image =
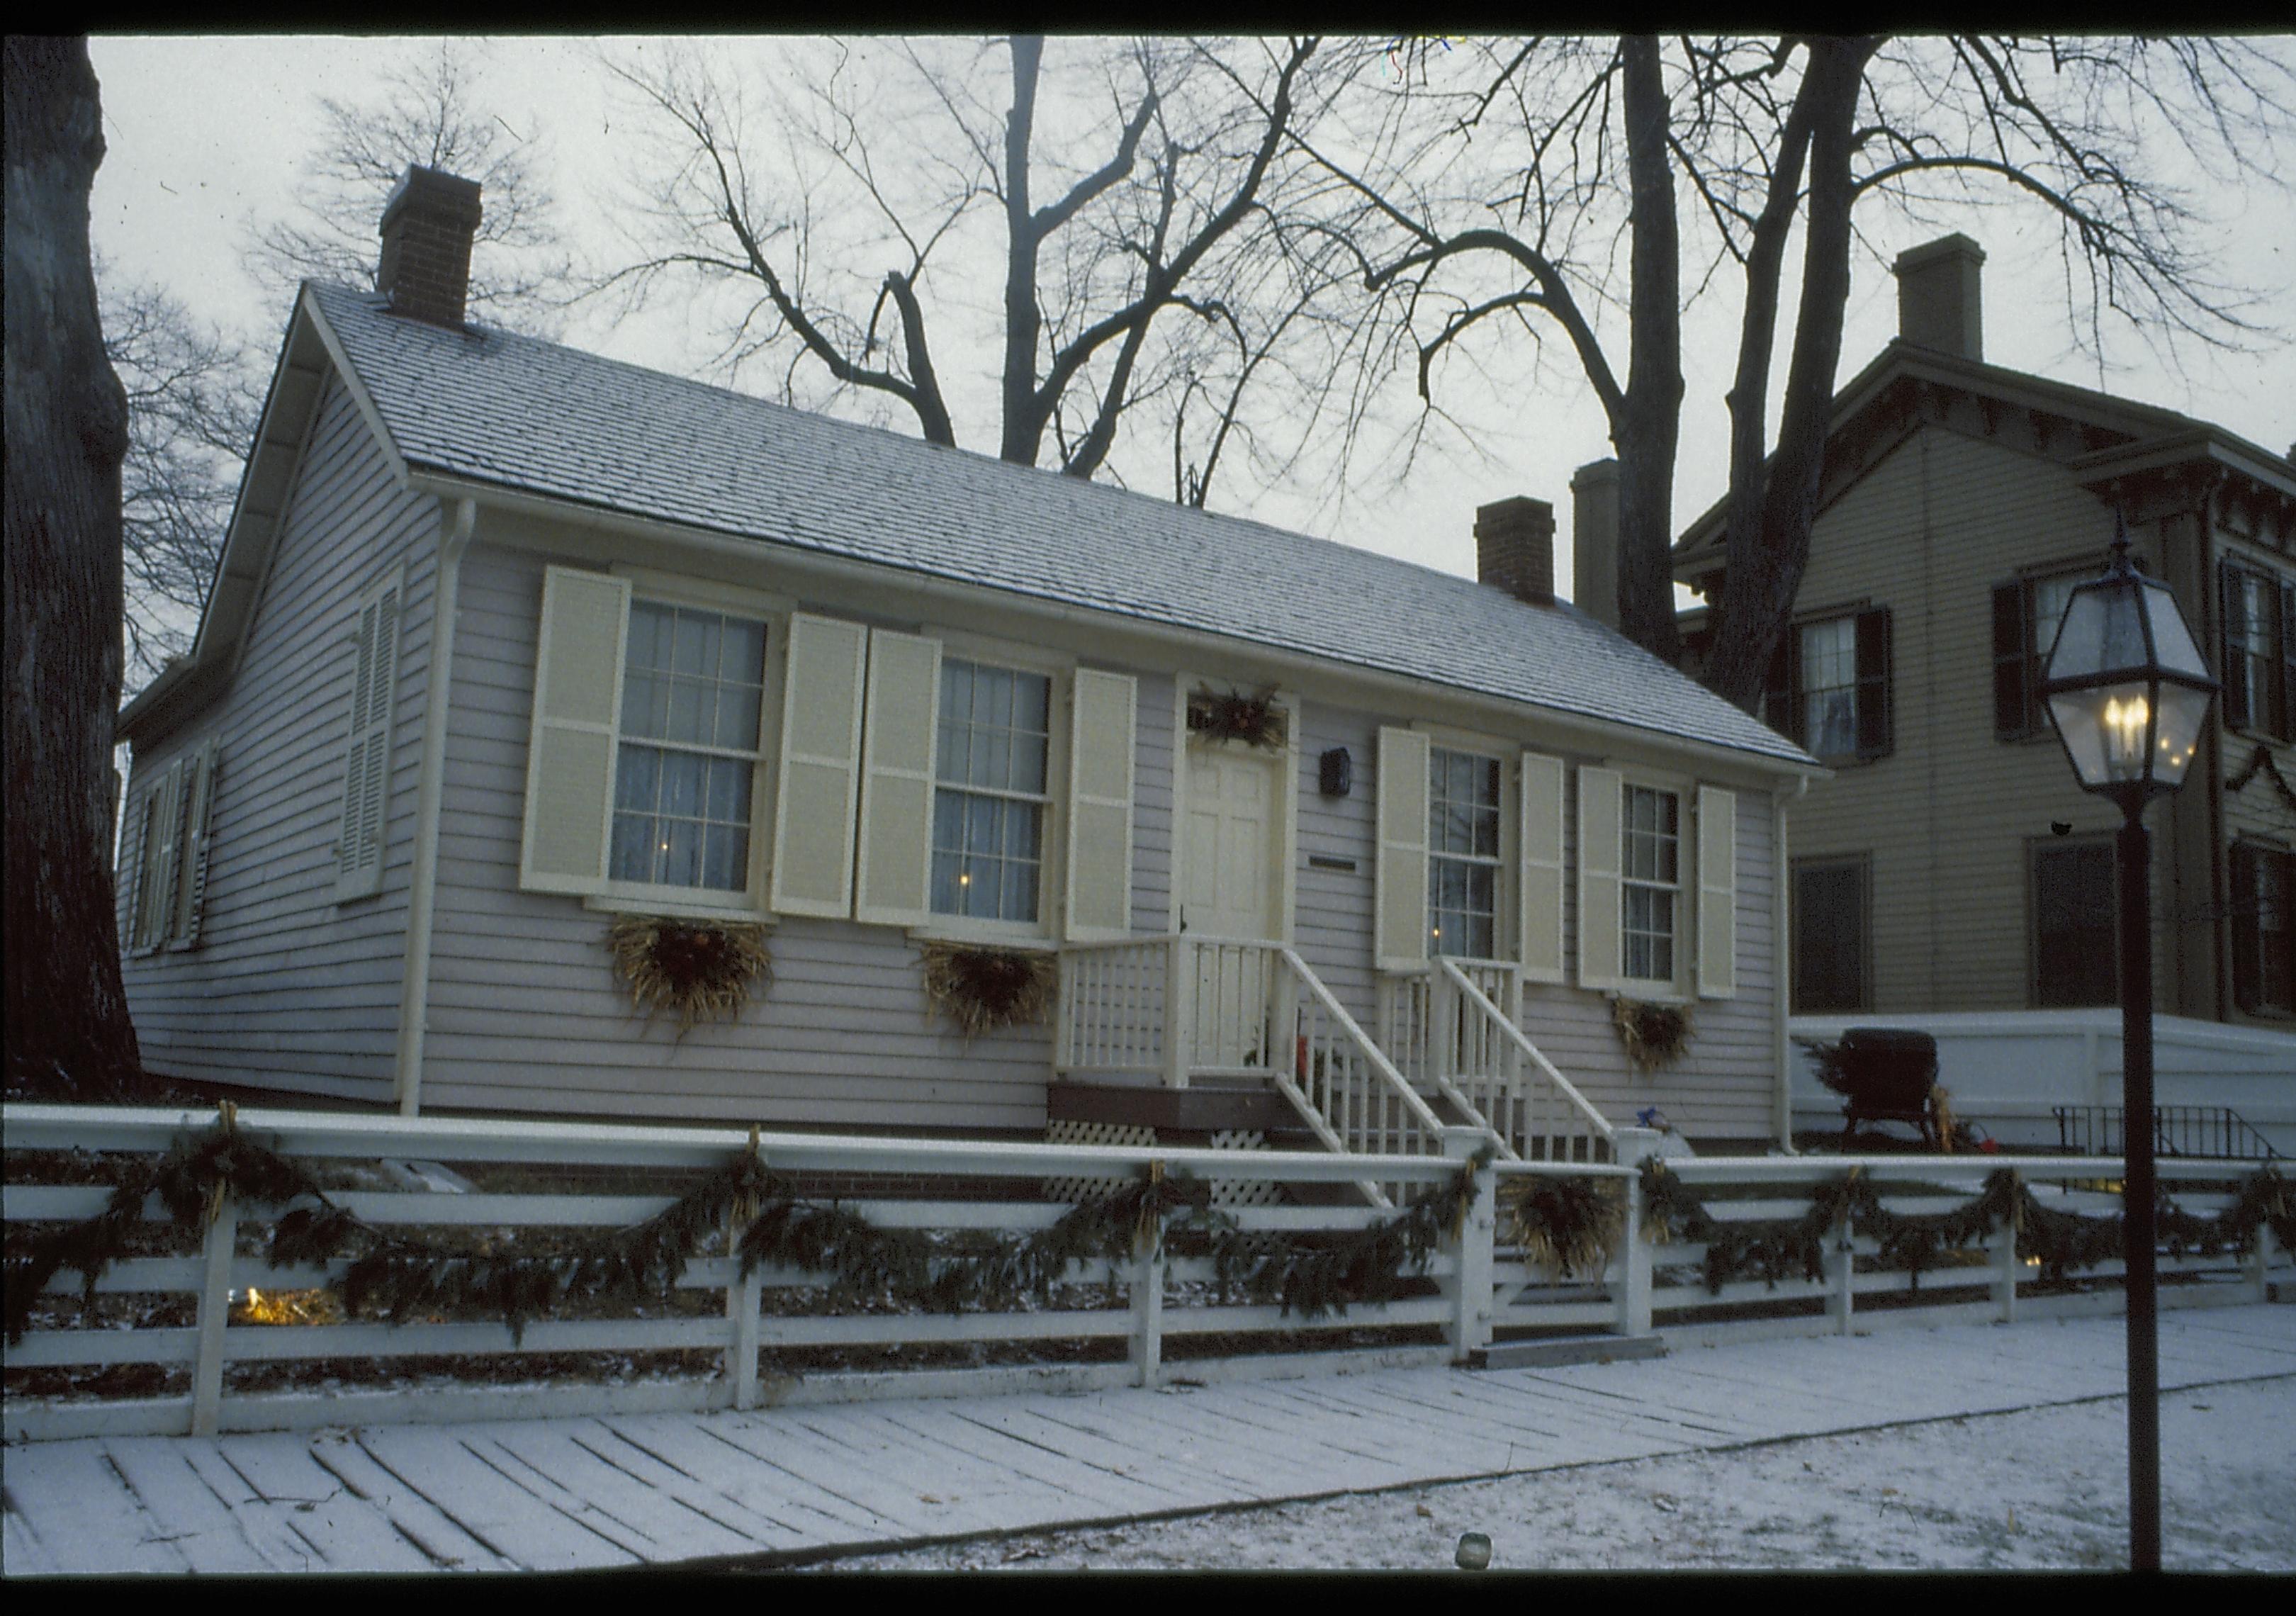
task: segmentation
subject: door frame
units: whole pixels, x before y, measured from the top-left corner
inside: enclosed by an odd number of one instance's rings
[[[1182,669],[1174,678],[1172,742],[1171,874],[1167,915],[1167,934],[1179,932],[1188,856],[1187,812],[1193,747],[1186,722],[1187,698],[1197,688],[1253,690],[1270,689],[1271,706],[1285,713],[1286,741],[1282,751],[1260,753],[1277,767],[1281,776],[1276,801],[1277,832],[1271,855],[1275,880],[1278,924],[1274,939],[1289,947],[1295,942],[1296,867],[1298,857],[1298,808],[1302,704],[1297,692],[1252,680],[1218,677]],[[1240,748],[1242,742],[1203,742]]]

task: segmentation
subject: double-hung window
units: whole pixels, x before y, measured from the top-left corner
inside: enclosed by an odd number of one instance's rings
[[[934,914],[1033,924],[1040,921],[1046,822],[1049,807],[1051,678],[1044,674],[945,657],[941,660],[930,903]]]
[[[519,884],[526,890],[578,895],[603,906],[708,915],[803,916],[956,931],[1016,942],[1051,934],[1094,939],[1129,934],[1136,681],[1091,668],[1051,671],[945,653],[942,638],[800,611],[769,595],[647,573],[623,575],[554,565],[545,570]]]
[[[637,598],[629,607],[608,874],[613,881],[739,893],[749,886],[754,780],[758,767],[767,636],[765,622],[676,604]]]
[[[1890,613],[1887,608],[1873,608],[1790,626],[1773,662],[1766,688],[1766,721],[1819,758],[1871,759],[1885,756],[1892,750],[1890,685]]]
[[[1496,958],[1502,868],[1500,840],[1502,764],[1498,759],[1431,747],[1429,764],[1428,918],[1430,953],[1480,959]]]
[[[1993,593],[1993,658],[1997,739],[2012,740],[2051,734],[2040,688],[2059,627],[2074,587],[2097,576],[2094,566],[2025,578],[1995,587]]]
[[[2245,841],[2234,843],[2229,861],[2234,1000],[2240,1009],[2253,1013],[2296,1013],[2296,857],[2285,849]]]
[[[1676,916],[1680,890],[1680,798],[1673,792],[1628,783],[1623,787],[1621,911],[1622,973],[1628,980],[1672,984],[1676,976]]]
[[[2226,726],[2283,739],[2296,738],[2296,587],[2259,570],[2227,558],[2222,567],[2224,714]]]

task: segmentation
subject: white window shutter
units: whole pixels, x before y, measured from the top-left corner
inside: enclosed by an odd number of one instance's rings
[[[1702,785],[1697,791],[1698,833],[1698,991],[1702,997],[1730,997],[1735,994],[1736,887],[1735,852],[1736,830],[1735,792]]]
[[[854,909],[856,919],[880,923],[917,925],[928,917],[939,713],[939,642],[879,628],[869,633],[858,846]]]
[[[1119,938],[1130,934],[1137,682],[1129,676],[1080,669],[1075,674],[1070,746],[1070,786],[1065,892],[1065,936],[1072,941]]]
[[[1377,845],[1374,874],[1375,953],[1378,969],[1391,972],[1416,972],[1428,961],[1428,859],[1430,740],[1423,732],[1382,726],[1378,735],[1376,827]]]
[[[791,620],[774,842],[773,906],[777,912],[844,918],[852,913],[855,832],[868,629],[858,624],[796,613]]]
[[[1524,980],[1558,983],[1565,980],[1563,931],[1564,884],[1564,765],[1559,759],[1525,751],[1521,759],[1521,791],[1519,911],[1521,932],[1519,959]]]
[[[138,886],[134,933],[136,950],[149,953],[164,944],[170,890],[168,874],[181,824],[180,786],[184,764],[181,758],[168,767],[144,800],[144,829],[139,851]]]
[[[1588,989],[1616,990],[1622,983],[1622,776],[1618,770],[1582,766],[1578,771],[1578,941],[1579,986]]]
[[[381,889],[391,766],[391,725],[397,681],[399,609],[403,588],[403,576],[370,595],[361,607],[357,624],[357,660],[354,677],[350,739],[346,753],[344,808],[338,844],[337,901],[371,895]]]
[[[219,753],[217,740],[209,739],[191,764],[189,800],[184,817],[183,843],[170,934],[176,947],[197,947],[201,939]]]
[[[552,565],[545,574],[528,767],[520,885],[529,890],[575,893],[600,891],[604,882],[630,591],[626,578]]]

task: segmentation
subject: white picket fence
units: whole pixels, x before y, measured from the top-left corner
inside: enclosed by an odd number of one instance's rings
[[[78,1319],[69,1300],[6,1351],[8,1439],[281,1429],[374,1422],[750,1407],[761,1403],[1093,1387],[1356,1365],[1472,1361],[1496,1341],[1535,1335],[1675,1336],[1715,1317],[1801,1312],[1770,1327],[1847,1330],[1884,1298],[1931,1304],[1890,1317],[1998,1317],[2118,1305],[2107,1264],[2085,1295],[2036,1297],[2037,1274],[1997,1235],[1981,1269],[1933,1271],[1919,1284],[1858,1264],[1871,1243],[1835,1239],[1822,1281],[1734,1282],[1716,1297],[1692,1276],[1703,1248],[1645,1239],[1633,1164],[1656,1146],[1655,1135],[1619,1129],[1619,1163],[1489,1161],[1472,1170],[1468,1205],[1426,1271],[1430,1292],[1309,1320],[1275,1306],[1221,1300],[1207,1259],[1171,1257],[1149,1242],[1128,1262],[1076,1264],[1073,1283],[1106,1288],[1058,1309],[939,1313],[827,1308],[823,1275],[760,1268],[744,1279],[722,1248],[689,1264],[681,1288],[715,1296],[698,1315],[536,1320],[516,1340],[499,1320],[273,1325],[233,1322],[234,1297],[251,1290],[299,1292],[339,1281],[348,1263],[283,1271],[251,1252],[265,1212],[225,1202],[194,1254],[127,1257],[106,1270],[97,1295],[123,1300],[190,1296],[191,1323],[143,1328]],[[1408,1192],[1443,1191],[1486,1145],[1481,1128],[1441,1128],[1439,1154],[1369,1156],[758,1135],[755,1144],[777,1173],[969,1182],[1130,1178],[1161,1162],[1167,1174],[1270,1180],[1310,1190],[1374,1177]],[[716,1169],[752,1140],[736,1130],[244,1111],[242,1132],[305,1161],[435,1161],[665,1170]],[[1976,1194],[1990,1169],[2013,1166],[2036,1185],[2115,1177],[2114,1159],[1885,1157],[1701,1159],[1669,1163],[1718,1217],[1786,1217],[1808,1206],[1810,1187],[1857,1164],[1878,1184],[1907,1186],[1884,1203],[1899,1211],[1944,1209]],[[607,1384],[455,1385],[434,1370],[389,1393],[234,1390],[234,1368],[286,1363],[673,1351],[709,1354],[716,1372]],[[419,1231],[457,1249],[515,1230],[626,1227],[671,1204],[669,1194],[513,1194],[340,1191],[330,1196],[373,1226]],[[1523,1175],[1597,1177],[1625,1186],[1625,1235],[1601,1276],[1545,1276],[1497,1237],[1501,1185]],[[214,1123],[212,1113],[12,1105],[4,1112],[12,1175],[22,1151],[156,1152]],[[786,1354],[1123,1341],[1099,1362],[791,1372]],[[845,1203],[881,1227],[1021,1230],[1049,1226],[1067,1208],[1046,1201],[866,1199]],[[2268,1239],[2249,1257],[2161,1259],[2164,1304],[2261,1300],[2291,1265]],[[188,1373],[188,1390],[128,1399],[19,1395],[19,1371],[141,1365]],[[1396,1214],[1359,1205],[1235,1208],[1243,1230],[1294,1237],[1364,1229]],[[82,1219],[103,1209],[108,1189],[9,1183],[4,1208],[13,1245],[27,1226]],[[2171,1187],[2245,1175],[2245,1166],[2161,1162]],[[2226,1203],[2224,1194],[2187,1190],[2179,1202],[2202,1214]],[[47,1289],[69,1299],[81,1281],[67,1269]],[[1772,1199],[1724,1201],[1716,1193],[1749,1185]],[[1365,1329],[1395,1333],[1369,1348],[1344,1339]],[[807,1301],[803,1312],[768,1305],[768,1296]],[[1302,1355],[1307,1338],[1338,1344]]]

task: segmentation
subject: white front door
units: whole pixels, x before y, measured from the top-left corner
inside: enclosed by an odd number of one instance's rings
[[[1193,743],[1187,749],[1186,826],[1183,856],[1180,929],[1195,937],[1273,942],[1281,937],[1279,865],[1283,756],[1232,744]],[[1195,949],[1194,1052],[1190,1065],[1197,1069],[1265,1069],[1269,1063],[1268,1008],[1272,961],[1265,949],[1206,945]]]

